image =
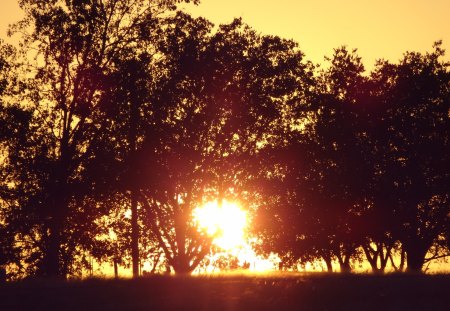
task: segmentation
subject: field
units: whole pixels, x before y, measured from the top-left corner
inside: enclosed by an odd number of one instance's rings
[[[33,280],[0,285],[0,310],[131,310],[300,310],[450,310],[450,275],[389,275],[385,276],[322,274],[296,274],[294,275],[260,276],[186,277],[168,277],[158,276],[133,280],[109,280],[95,279],[80,281],[59,282],[57,281]]]

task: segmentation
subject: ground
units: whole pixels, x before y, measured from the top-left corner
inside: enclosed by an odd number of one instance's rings
[[[108,310],[247,310],[365,310],[450,310],[450,275],[391,275],[383,276],[324,274],[296,274],[294,275],[259,276],[193,277],[153,277],[134,280],[105,280],[95,279],[91,280],[62,282],[54,281],[25,281],[0,285],[0,310],[93,310],[97,311]]]

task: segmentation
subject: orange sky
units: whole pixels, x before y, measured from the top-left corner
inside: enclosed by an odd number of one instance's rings
[[[450,52],[450,0],[279,0],[275,1],[269,0],[203,0],[199,7],[192,10],[193,14],[205,16],[217,23],[229,22],[234,16],[242,16],[246,22],[259,31],[263,33],[275,34],[298,41],[307,58],[315,62],[323,62],[323,56],[332,54],[333,49],[344,44],[352,48],[357,48],[365,63],[368,67],[372,66],[375,60],[382,57],[396,62],[406,50],[423,51],[430,50],[433,42],[440,39],[444,40],[444,47]]]
[[[444,47],[450,52],[450,0],[276,0],[202,0],[200,6],[193,8],[189,6],[189,11],[196,15],[204,16],[216,23],[224,23],[229,22],[235,17],[243,16],[243,20],[262,33],[278,35],[298,41],[307,58],[315,62],[322,62],[324,55],[331,55],[334,48],[344,44],[352,48],[358,48],[359,53],[367,67],[371,67],[376,59],[382,57],[396,62],[406,50],[423,51],[430,50],[433,42],[440,39],[444,40]],[[0,37],[5,38],[7,24],[16,21],[20,16],[20,11],[17,4],[17,0],[0,0],[1,4],[0,13]]]

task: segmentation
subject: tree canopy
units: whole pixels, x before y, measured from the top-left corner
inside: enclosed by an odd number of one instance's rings
[[[277,253],[285,267],[291,269],[310,263],[324,262],[329,272],[337,262],[342,272],[350,272],[357,264],[367,260],[374,272],[384,272],[389,263],[396,270],[423,271],[426,262],[449,255],[450,218],[449,187],[450,72],[440,41],[427,53],[407,52],[397,64],[382,60],[368,73],[356,51],[339,46],[323,68],[306,60],[297,42],[259,33],[239,19],[216,27],[210,22],[176,10],[179,1],[110,0],[64,1],[21,0],[26,17],[11,28],[23,36],[19,49],[0,43],[0,266],[7,267],[10,280],[31,276],[64,277],[79,275],[92,267],[91,259],[121,265],[132,266],[134,276],[139,276],[144,260],[152,261],[152,271],[172,269],[177,274],[190,274],[211,254],[213,237],[199,227],[192,215],[196,208],[210,201],[235,201],[252,214],[252,232],[257,239],[255,248],[262,254]]]

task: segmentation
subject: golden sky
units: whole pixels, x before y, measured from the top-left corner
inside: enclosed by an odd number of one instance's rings
[[[275,34],[298,41],[307,58],[315,62],[323,62],[323,55],[331,55],[334,48],[345,45],[351,48],[358,48],[359,53],[367,67],[371,67],[377,58],[383,58],[397,62],[405,51],[423,51],[430,50],[434,41],[442,39],[445,47],[450,55],[450,0],[275,0],[203,0],[200,6],[190,11],[195,15],[205,16],[217,23],[229,22],[233,17],[242,16],[243,20],[262,33]]]
[[[323,61],[323,56],[332,54],[333,48],[346,44],[349,48],[358,48],[359,53],[367,67],[371,67],[377,58],[385,58],[394,62],[401,58],[402,54],[406,51],[422,51],[430,50],[433,42],[440,39],[444,40],[444,47],[450,52],[450,0],[225,0],[202,0],[198,7],[187,6],[194,16],[205,16],[216,24],[229,22],[235,17],[243,17],[244,21],[260,32],[267,34],[273,34],[298,41],[307,58],[317,63]],[[7,25],[20,17],[20,11],[17,4],[17,0],[0,0],[0,37],[5,38]]]

